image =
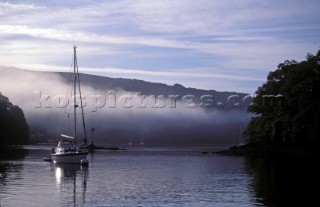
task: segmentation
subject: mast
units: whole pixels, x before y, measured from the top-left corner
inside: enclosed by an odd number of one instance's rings
[[[140,145],[143,146],[144,144],[144,136],[143,127],[141,130],[141,140]]]
[[[76,142],[77,138],[77,129],[76,122],[77,124],[76,117],[76,110],[77,106],[76,101],[76,86],[77,80],[76,69],[77,65],[76,52],[76,47],[74,44],[74,65],[73,63],[74,67],[74,95],[73,93],[74,97],[74,137]]]
[[[84,133],[84,138],[83,140],[85,145],[87,145],[87,140],[86,127],[84,117],[83,103],[82,98],[80,83],[80,78],[78,68],[76,52],[76,47],[74,44],[74,64],[75,80],[75,84],[74,88],[76,91],[76,84],[78,84],[79,94],[80,102],[80,106],[81,112],[82,122]],[[75,109],[77,106],[76,104],[76,106]],[[75,129],[76,131],[76,126]],[[75,116],[76,118],[76,115]],[[75,120],[76,122],[76,119]]]

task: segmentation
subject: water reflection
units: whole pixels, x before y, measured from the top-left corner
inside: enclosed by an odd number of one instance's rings
[[[4,161],[0,161],[0,187],[1,185],[5,185],[11,180],[7,177],[13,172],[17,172],[21,170],[22,168],[22,164],[18,164]]]
[[[0,145],[0,162],[2,161],[15,160],[19,160],[24,159],[27,154],[28,154],[29,150],[21,147],[11,146],[4,146]]]
[[[52,163],[51,166],[53,171],[54,171],[57,189],[63,199],[60,200],[66,203],[62,205],[71,205],[71,203],[75,206],[82,206],[86,203],[86,199],[87,181],[89,172],[87,166],[83,166],[72,164],[56,164]]]
[[[267,206],[310,206],[318,201],[316,194],[319,182],[319,174],[320,170],[316,166],[317,160],[282,159],[266,159],[250,158],[246,160],[246,166],[249,172],[251,172],[254,179],[252,184],[256,194],[257,201],[264,203]]]
[[[14,172],[18,172],[21,170],[23,165],[19,162],[15,161],[22,160],[23,160],[28,153],[28,150],[22,148],[16,147],[12,147],[0,146],[0,185],[6,185],[9,180],[8,181],[8,176],[9,174]]]

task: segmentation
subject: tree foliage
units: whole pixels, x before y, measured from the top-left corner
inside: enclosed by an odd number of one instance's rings
[[[245,132],[245,136],[248,143],[253,143],[277,145],[305,145],[312,146],[320,143],[320,126],[319,128],[320,119],[320,49],[315,56],[307,53],[306,60],[300,62],[287,60],[279,65],[276,71],[270,72],[265,83],[257,89],[253,104],[249,106],[248,111],[256,115],[250,122]]]
[[[23,111],[17,106],[12,104],[7,97],[3,96],[0,92],[0,145],[8,145],[23,144],[27,144],[29,139],[29,128],[26,121]]]

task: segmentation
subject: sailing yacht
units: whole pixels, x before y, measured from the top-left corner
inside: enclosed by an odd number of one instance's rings
[[[84,114],[83,109],[83,105],[80,87],[79,73],[78,69],[77,60],[76,45],[73,48],[74,53],[73,58],[73,90],[70,96],[72,96],[74,102],[73,107],[73,114],[72,112],[73,118],[73,136],[61,134],[59,143],[57,147],[51,149],[51,153],[50,157],[54,163],[82,164],[82,162],[87,162],[86,158],[88,153],[86,132]],[[77,134],[79,134],[79,130],[77,128],[77,121],[78,123],[77,116],[78,110],[80,110],[81,119],[84,136],[80,145],[76,142],[78,138]],[[77,105],[77,96],[79,100]],[[69,113],[68,116],[69,119]]]
[[[142,129],[141,133],[141,137],[140,146],[144,146],[145,145],[144,138],[144,134]]]
[[[130,136],[130,140],[127,145],[130,147],[132,146],[132,136]]]

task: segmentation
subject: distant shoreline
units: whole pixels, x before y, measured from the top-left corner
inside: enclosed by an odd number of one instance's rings
[[[116,147],[106,147],[98,146],[90,144],[89,146],[88,144],[88,147],[89,151],[100,150],[110,150],[114,151],[123,150],[127,150],[127,149]]]
[[[318,149],[312,148],[295,147],[291,146],[279,146],[257,145],[249,144],[247,145],[238,146],[234,146],[226,150],[220,151],[216,154],[231,155],[239,156],[252,157],[253,157],[276,158],[278,157],[289,158],[320,158],[320,153]]]

